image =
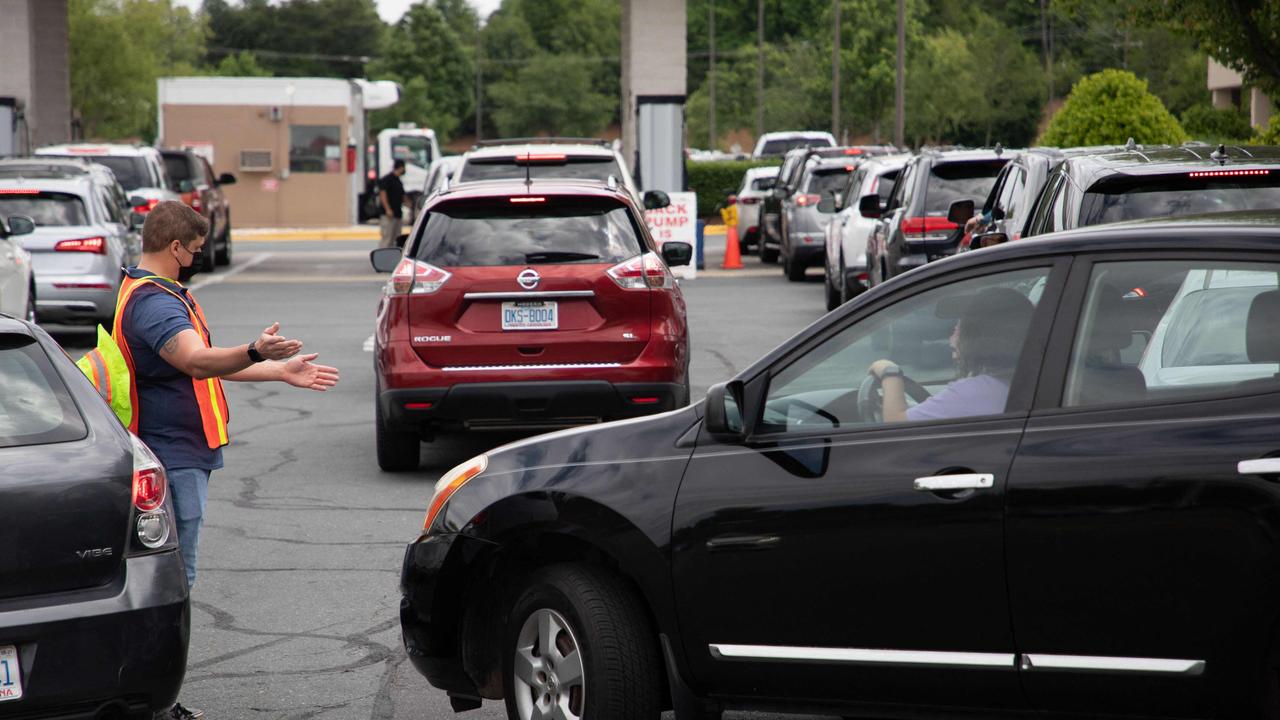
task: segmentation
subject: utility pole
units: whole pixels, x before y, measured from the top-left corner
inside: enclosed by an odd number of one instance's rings
[[[758,20],[757,77],[757,138],[765,133],[765,107],[764,84],[764,0],[758,0]]]
[[[832,136],[840,139],[840,67],[841,45],[841,10],[842,0],[834,0],[834,37],[832,67]]]
[[[898,147],[905,147],[905,0],[897,0],[897,34],[895,104],[895,119],[894,142]]]
[[[716,109],[716,57],[715,34],[715,0],[709,0],[709,75],[708,79],[709,87],[709,138],[708,149],[713,150],[718,149],[718,139]]]
[[[474,64],[475,68],[475,139],[477,143],[482,139],[483,133],[482,127],[483,115],[483,99],[482,76],[481,66],[482,62],[482,47],[478,32],[477,33]]]
[[[1049,4],[1049,0],[1040,0],[1040,4],[1042,43],[1048,91],[1047,100],[1051,102],[1054,96],[1053,61],[1052,56],[1052,31]]]

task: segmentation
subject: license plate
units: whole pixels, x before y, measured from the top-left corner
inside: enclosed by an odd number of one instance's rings
[[[501,309],[503,330],[553,330],[558,328],[558,303],[554,301],[519,301],[515,302],[503,302]]]
[[[11,645],[0,645],[0,702],[20,699],[23,695],[23,690],[17,652],[15,647]]]

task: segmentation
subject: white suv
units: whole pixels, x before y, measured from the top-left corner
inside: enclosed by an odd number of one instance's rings
[[[35,155],[42,156],[84,158],[110,168],[130,198],[136,212],[144,214],[162,201],[170,200],[181,201],[181,196],[171,189],[171,183],[161,153],[155,147],[120,144],[91,143],[70,144],[47,146],[35,150]],[[137,197],[146,202],[139,204],[133,199]]]

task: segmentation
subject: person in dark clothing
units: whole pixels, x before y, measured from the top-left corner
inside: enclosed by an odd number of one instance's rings
[[[406,171],[405,161],[396,159],[392,171],[379,180],[379,202],[382,213],[380,219],[381,238],[380,247],[395,247],[401,231],[403,212],[404,188],[400,178]]]

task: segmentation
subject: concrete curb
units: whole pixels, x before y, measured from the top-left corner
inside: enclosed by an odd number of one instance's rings
[[[279,242],[302,241],[378,241],[381,232],[375,227],[346,227],[344,228],[302,228],[276,229],[262,228],[232,229],[232,242]]]

